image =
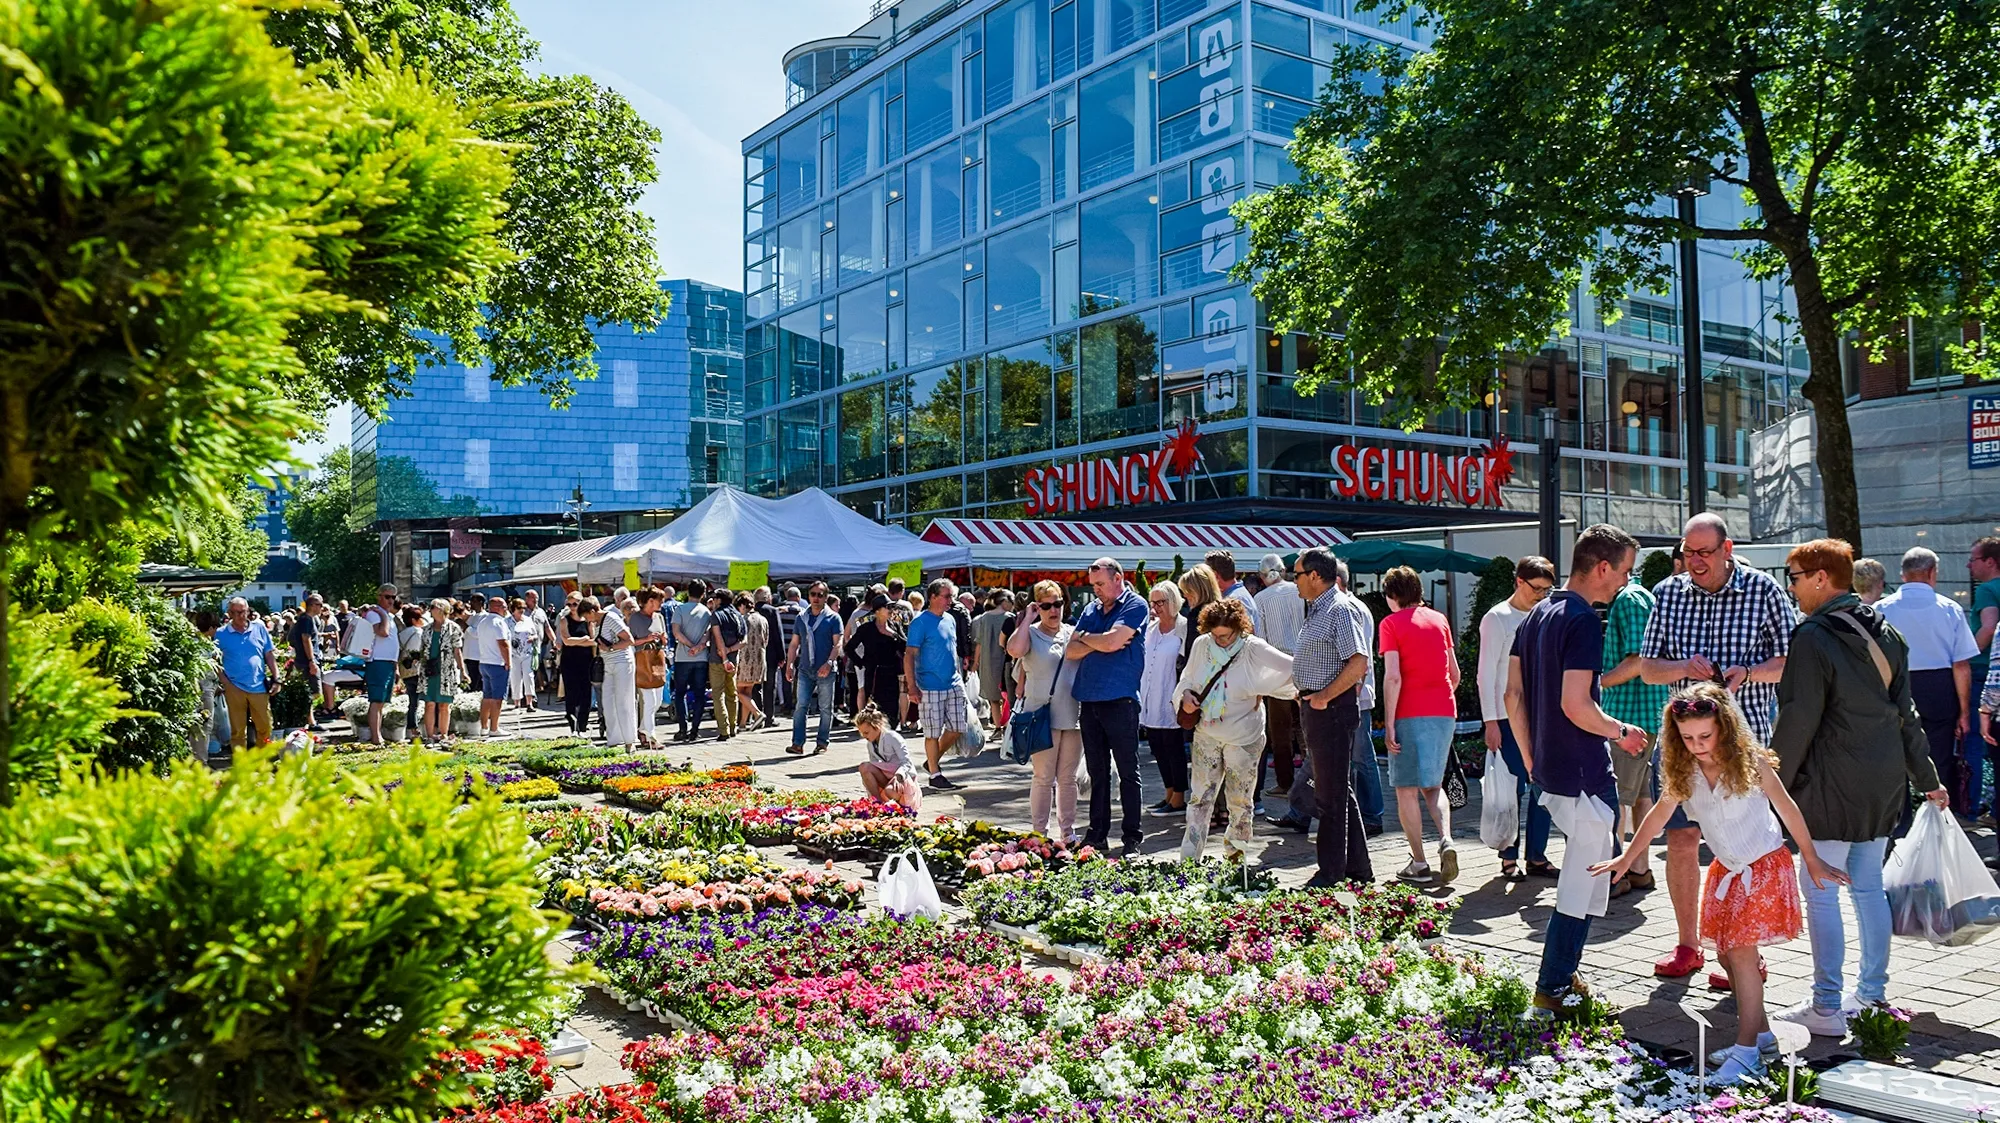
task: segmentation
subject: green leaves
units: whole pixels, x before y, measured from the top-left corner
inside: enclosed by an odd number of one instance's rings
[[[0,929],[14,934],[0,949],[0,1067],[38,1054],[59,1089],[114,1118],[197,1120],[355,1118],[381,1110],[396,1118],[433,1119],[462,1086],[432,1068],[440,1051],[470,1047],[478,1031],[519,1023],[558,990],[559,972],[542,951],[550,921],[534,909],[531,850],[518,817],[484,794],[460,808],[460,793],[421,770],[404,783],[389,769],[350,775],[331,761],[243,756],[220,782],[204,768],[189,765],[167,776],[78,777],[52,796],[26,799],[0,817]]]

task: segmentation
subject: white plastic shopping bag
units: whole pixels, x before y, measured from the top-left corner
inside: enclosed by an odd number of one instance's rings
[[[922,915],[932,919],[942,918],[942,903],[923,856],[914,848],[889,856],[878,878],[878,896],[884,911],[906,918]]]
[[[1892,930],[1896,935],[1927,940],[1933,944],[1959,946],[1971,943],[2000,929],[2000,890],[1957,821],[1928,801],[1917,812],[1909,834],[1897,842],[1884,868],[1883,881],[1892,912]]]
[[[980,681],[975,671],[967,675],[964,686],[966,702],[966,729],[955,746],[955,755],[963,759],[977,757],[985,750],[989,733],[988,728],[982,717],[984,702],[979,693]]]
[[[1483,844],[1496,850],[1502,850],[1515,846],[1517,842],[1519,819],[1517,780],[1497,750],[1489,750],[1481,783],[1482,806],[1480,828],[1480,837]]]

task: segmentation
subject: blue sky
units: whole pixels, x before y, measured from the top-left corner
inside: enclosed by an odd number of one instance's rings
[[[733,288],[741,286],[741,140],[784,110],[784,85],[779,62],[787,49],[811,39],[846,34],[866,20],[869,0],[513,0],[517,13],[542,46],[541,69],[551,73],[582,73],[619,92],[663,135],[656,158],[660,180],[647,192],[642,206],[654,220],[660,278],[695,278]],[[348,438],[347,410],[343,405],[328,419],[327,434],[294,450],[308,465]]]

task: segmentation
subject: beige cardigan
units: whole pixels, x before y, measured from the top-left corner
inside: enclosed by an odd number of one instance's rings
[[[1258,636],[1250,635],[1243,637],[1244,649],[1223,673],[1204,705],[1204,717],[1196,731],[1230,744],[1248,745],[1262,736],[1265,727],[1259,697],[1296,698],[1299,693],[1292,677],[1293,659]],[[1226,657],[1219,655],[1211,637],[1205,634],[1196,639],[1175,691],[1177,708],[1187,695],[1199,694]],[[1218,696],[1220,700],[1220,716],[1215,716]]]

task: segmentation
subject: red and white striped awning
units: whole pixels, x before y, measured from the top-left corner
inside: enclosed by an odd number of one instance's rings
[[[1209,550],[1228,549],[1235,555],[1240,571],[1252,570],[1265,553],[1291,553],[1310,546],[1346,543],[1351,538],[1330,527],[1261,525],[1156,523],[1072,520],[944,518],[933,521],[920,537],[932,542],[970,547],[974,566],[1001,569],[1082,569],[1098,557],[1109,556],[1129,567],[1146,560],[1150,568],[1171,567],[1177,554],[1190,566]]]

